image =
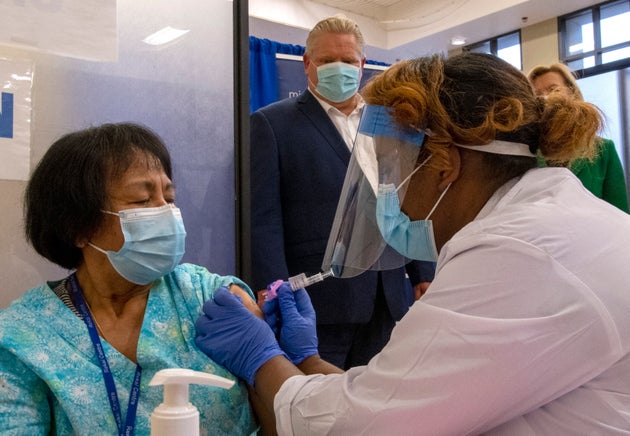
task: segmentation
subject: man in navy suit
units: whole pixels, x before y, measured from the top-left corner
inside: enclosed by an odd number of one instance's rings
[[[309,276],[320,271],[364,102],[358,92],[365,56],[365,43],[359,28],[352,20],[337,16],[322,20],[309,32],[303,62],[309,88],[299,96],[274,103],[258,110],[251,115],[252,261],[252,286],[262,290],[273,281],[305,272]],[[370,271],[348,279],[331,278],[307,288],[316,312],[320,356],[343,369],[365,364],[387,343],[394,325],[428,286],[434,275],[434,263],[412,262],[405,267],[382,272]]]

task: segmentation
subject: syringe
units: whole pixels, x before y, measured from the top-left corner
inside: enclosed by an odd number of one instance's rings
[[[322,281],[326,278],[333,276],[332,270],[327,271],[329,272],[318,273],[308,277],[303,273],[290,277],[288,281],[292,290],[296,291],[300,289]],[[277,290],[284,280],[277,280],[276,282],[272,283],[264,294],[264,300],[269,301],[277,296]]]
[[[314,274],[308,278],[304,272],[295,276],[289,278],[288,281],[293,291],[297,291],[299,289],[304,288],[311,285],[322,281],[326,278],[333,276],[332,269],[327,272]]]

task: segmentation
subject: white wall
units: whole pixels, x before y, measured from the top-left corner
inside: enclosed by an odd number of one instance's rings
[[[178,204],[182,210],[188,233],[185,261],[201,264],[220,274],[235,273],[234,226],[234,143],[232,2],[221,0],[118,0],[119,58],[117,62],[93,62],[0,47],[0,57],[26,57],[34,60],[35,66],[32,97],[31,160],[33,167],[51,143],[63,133],[105,122],[128,121],[140,122],[154,129],[164,139],[172,154]],[[68,273],[39,257],[24,241],[22,226],[22,197],[26,182],[0,180],[0,265],[1,277],[0,308],[31,288],[47,280],[59,279]],[[191,30],[180,42],[157,49],[140,42],[143,38],[167,25]]]
[[[521,29],[521,36],[523,63],[523,71],[526,72],[534,66],[540,64],[550,64],[558,61],[558,50],[557,19],[555,18],[537,24],[528,26]],[[291,26],[284,24],[270,21],[250,15],[249,24],[249,34],[261,38],[265,38],[283,43],[305,45],[306,38],[309,30],[298,26]],[[392,64],[400,60],[425,55],[432,52],[430,47],[426,47],[421,50],[413,44],[408,44],[388,50],[373,46],[368,43],[366,50],[368,59],[384,62]],[[447,53],[451,55],[461,52],[461,48],[454,48]],[[326,16],[322,15],[320,19]]]
[[[559,57],[558,40],[558,28],[557,19],[555,18],[530,26],[521,29],[521,38],[523,65],[523,70],[526,74],[533,68],[538,65],[549,65],[558,62]]]

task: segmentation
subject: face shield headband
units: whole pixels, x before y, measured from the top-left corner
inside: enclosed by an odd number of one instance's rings
[[[335,277],[352,277],[369,270],[387,270],[402,267],[411,260],[402,255],[385,242],[378,227],[376,215],[376,208],[379,186],[393,184],[398,188],[397,192],[401,205],[409,183],[404,183],[421,163],[418,157],[427,132],[410,127],[401,127],[384,106],[366,105],[363,111],[332,228],[322,266],[322,271],[332,270]]]
[[[326,250],[321,271],[332,271],[335,277],[352,277],[369,270],[387,270],[400,267],[412,260],[392,248],[384,239],[378,225],[377,200],[381,188],[394,185],[394,195],[398,195],[398,203],[402,204],[409,185],[408,181],[415,170],[426,162],[420,162],[418,158],[425,139],[430,133],[411,127],[403,127],[392,117],[387,108],[381,106],[365,105],[353,150]],[[527,144],[496,140],[484,145],[454,145],[480,152],[508,155],[535,157]],[[421,224],[421,221],[413,221],[411,225]],[[411,253],[410,249],[401,251]]]

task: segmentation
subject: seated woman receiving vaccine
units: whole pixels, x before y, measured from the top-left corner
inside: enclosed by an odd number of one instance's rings
[[[169,153],[159,137],[143,126],[123,123],[102,125],[66,135],[51,146],[35,170],[27,187],[25,199],[25,220],[26,236],[37,252],[52,262],[71,271],[66,278],[44,284],[31,290],[0,313],[0,429],[11,434],[124,434],[149,435],[149,414],[163,401],[162,387],[148,386],[156,371],[167,368],[188,368],[234,379],[233,375],[202,353],[194,343],[195,323],[203,304],[220,287],[235,284],[242,287],[239,295],[256,308],[250,289],[235,277],[212,274],[203,267],[179,263],[184,253],[186,232],[181,212],[176,206]],[[250,434],[257,429],[245,386],[241,383],[228,390],[199,385],[190,388],[190,400],[200,411],[201,434]]]

